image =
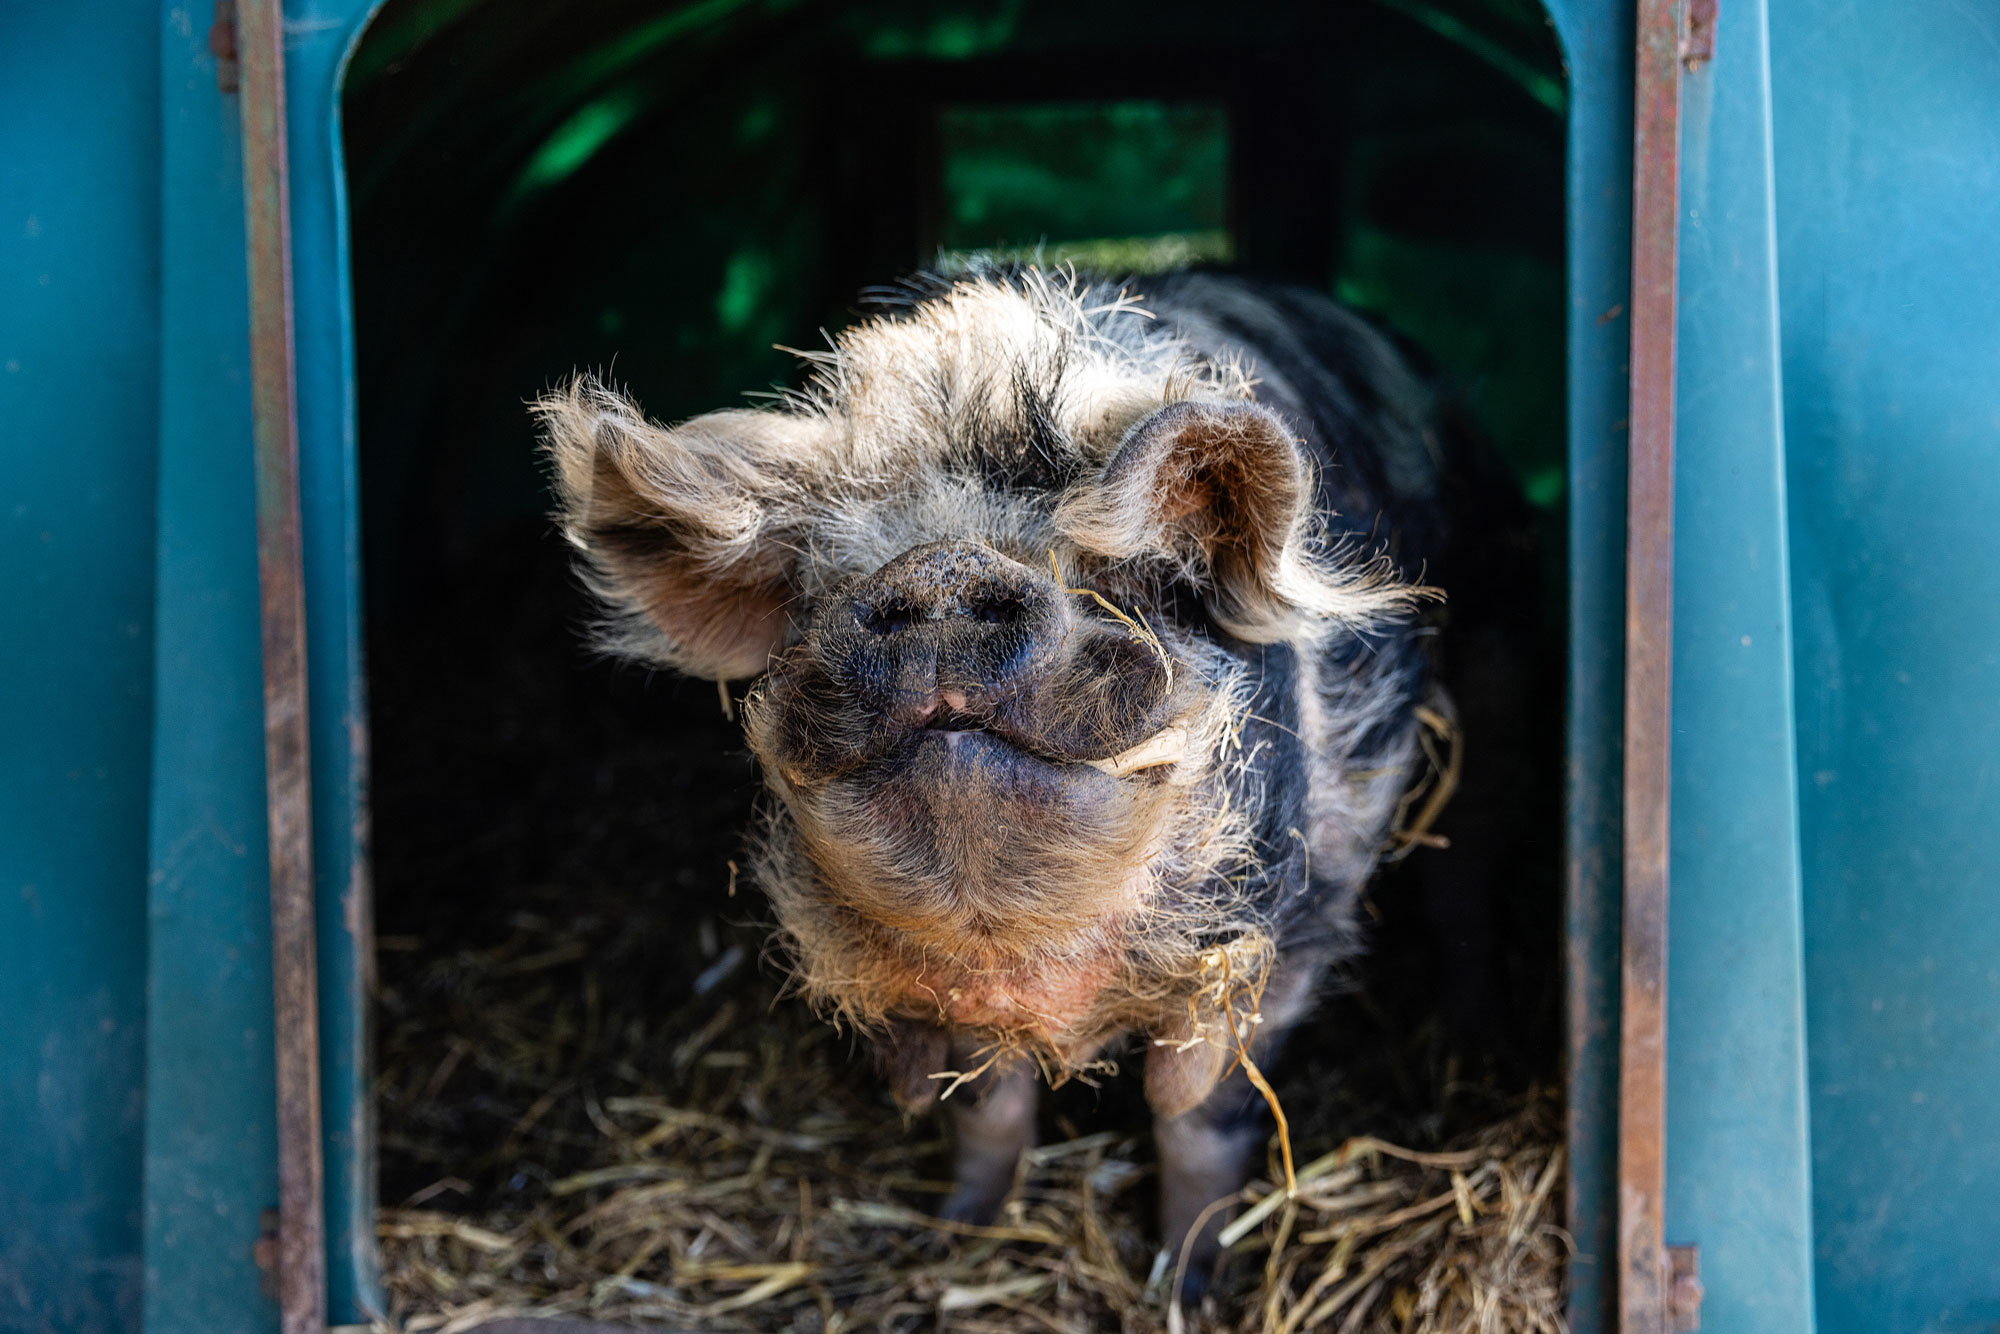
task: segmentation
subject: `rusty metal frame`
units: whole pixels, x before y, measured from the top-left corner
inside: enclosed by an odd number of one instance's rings
[[[278,1284],[283,1334],[319,1334],[327,1327],[314,882],[302,543],[298,486],[298,436],[293,322],[283,16],[279,0],[239,0],[236,10],[240,75],[263,673],[273,973],[279,1187]]]
[[[1670,1316],[1669,1261],[1664,1243],[1666,1043],[1674,504],[1674,436],[1680,84],[1683,52],[1678,0],[1637,0],[1636,33],[1625,655],[1620,1067],[1618,1141],[1618,1301],[1620,1334],[1668,1334]]]

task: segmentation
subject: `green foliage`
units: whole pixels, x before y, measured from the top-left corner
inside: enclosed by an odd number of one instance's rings
[[[1129,237],[1100,237],[940,251],[936,266],[944,272],[963,272],[982,262],[1027,263],[1049,268],[1069,266],[1078,271],[1114,275],[1138,275],[1159,273],[1200,264],[1228,264],[1234,257],[1234,237],[1225,229]]]
[[[1564,380],[1561,369],[1566,304],[1560,266],[1550,259],[1511,248],[1410,238],[1363,226],[1352,233],[1336,295],[1350,304],[1379,316],[1437,358],[1467,405],[1520,476],[1531,501],[1543,509],[1559,504],[1563,493],[1564,433]]]
[[[928,262],[963,263],[971,252],[1137,274],[1188,263],[1260,263],[1248,235],[1277,215],[1244,213],[1241,152],[1332,194],[1325,272],[1310,274],[1428,347],[1550,515],[1559,513],[1563,439],[1562,68],[1534,0],[1383,0],[1337,7],[1258,4],[1220,15],[1210,0],[1076,6],[1056,0],[715,0],[551,6],[531,0],[390,0],[355,52],[343,113],[349,151],[370,600],[416,559],[412,541],[456,550],[480,527],[539,513],[546,503],[522,403],[579,365],[610,371],[663,420],[684,417],[797,376],[787,351],[852,318],[855,291]],[[1298,119],[1233,124],[1229,98],[1284,91]],[[1074,86],[1046,81],[1017,96],[1009,78],[1075,70]],[[1155,53],[1180,75],[1148,76]]]
[[[1004,50],[1017,34],[1022,4],[1017,0],[997,5],[937,7],[936,12],[914,15],[874,14],[863,17],[862,47],[869,58],[884,61],[921,59],[963,60]]]
[[[1222,105],[1140,101],[1080,102],[945,106],[937,115],[942,211],[940,243],[949,248],[1012,247],[1095,238],[1228,233],[1229,117]]]

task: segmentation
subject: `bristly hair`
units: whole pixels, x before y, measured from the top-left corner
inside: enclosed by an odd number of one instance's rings
[[[766,614],[773,587],[784,586],[784,600],[810,599],[831,580],[878,566],[910,546],[945,532],[974,538],[1035,564],[1054,546],[1087,558],[1052,520],[1051,497],[1075,515],[1089,508],[1091,480],[1136,423],[1176,402],[1248,403],[1256,385],[1255,367],[1234,354],[1202,355],[1146,310],[1139,292],[1028,266],[957,275],[921,274],[876,298],[888,313],[831,336],[826,350],[800,353],[809,378],[774,406],[712,413],[671,428],[647,420],[629,399],[584,376],[536,405],[568,535],[593,565],[592,585],[608,611],[603,641],[615,653],[706,675],[755,667],[755,646],[686,642],[691,626],[662,627],[682,580],[720,580],[733,591],[723,606]],[[1265,641],[1310,633],[1331,622],[1360,627],[1397,613],[1418,594],[1381,563],[1338,548],[1325,534],[1324,517],[1308,509],[1299,515],[1254,603],[1258,617],[1225,622],[1238,637]],[[1208,574],[1181,549],[1153,549],[1131,519],[1105,510],[1097,518],[1118,529],[1118,556],[1096,573],[1154,584],[1203,583]],[[644,571],[612,549],[636,534],[658,544]]]
[[[930,542],[976,542],[1088,593],[1129,618],[1171,662],[1171,680],[1199,683],[1182,717],[1188,744],[1115,843],[1102,829],[1057,830],[1035,889],[1050,926],[1006,962],[1029,975],[1081,968],[1116,951],[1115,986],[1060,1031],[1000,1034],[1064,1066],[1109,1031],[1212,1024],[1189,1007],[1213,986],[1214,950],[1245,975],[1260,975],[1316,882],[1345,886],[1321,913],[1329,939],[1352,927],[1352,894],[1371,865],[1415,750],[1403,720],[1402,658],[1351,655],[1353,671],[1321,672],[1328,643],[1357,644],[1368,628],[1394,622],[1417,594],[1382,563],[1339,548],[1328,536],[1312,456],[1287,420],[1258,399],[1258,367],[1225,344],[1199,350],[1182,325],[1153,316],[1138,290],[1031,267],[996,267],[954,276],[924,274],[870,295],[875,315],[802,356],[809,376],[772,406],[710,413],[672,427],[649,421],[629,399],[584,376],[537,404],[565,527],[608,614],[602,642],[621,655],[717,679],[778,678],[771,665],[811,657],[807,621],[851,582]],[[908,1005],[908,986],[950,950],[948,920],[930,940],[857,912],[858,890],[830,890],[822,851],[852,831],[853,806],[811,810],[759,747],[759,689],[744,696],[744,720],[773,792],[754,873],[775,906],[799,990],[849,1022],[874,1029]],[[1259,755],[1275,727],[1302,750],[1311,789],[1277,799]],[[1300,664],[1270,700],[1252,663],[1264,653]],[[1280,706],[1296,727],[1255,717]],[[1018,856],[995,872],[1024,881]],[[1152,469],[1112,474],[1138,457]],[[1123,894],[1113,913],[1097,897]]]

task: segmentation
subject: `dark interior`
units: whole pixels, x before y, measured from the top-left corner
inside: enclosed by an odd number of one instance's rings
[[[719,1014],[719,977],[760,975],[762,905],[731,867],[757,779],[713,686],[596,661],[583,642],[588,613],[552,526],[525,402],[578,367],[606,368],[660,420],[678,419],[796,379],[790,354],[850,318],[857,292],[915,268],[983,250],[1143,272],[1180,261],[1227,265],[1329,289],[1423,348],[1517,476],[1543,535],[1539,681],[1523,703],[1533,797],[1507,873],[1503,1018],[1476,1043],[1454,1038],[1436,1012],[1437,979],[1398,866],[1371,893],[1377,953],[1310,1031],[1279,1088],[1316,1089],[1297,1119],[1339,1135],[1362,1128],[1433,1141],[1507,1091],[1556,1079],[1564,475],[1563,77],[1554,37],[1533,0],[1361,0],[1348,4],[1102,3],[758,0],[552,5],[516,0],[389,0],[352,60],[345,99],[356,308],[381,1004],[378,1013],[383,1200],[498,1197],[530,1188],[589,1129],[574,1098],[722,1076],[681,1060],[691,1036],[718,1022],[811,1023],[780,1008]],[[1055,1114],[1081,1120],[1138,1116],[1136,1090],[1069,1087]],[[494,1000],[532,998],[542,1032],[498,1031]]]

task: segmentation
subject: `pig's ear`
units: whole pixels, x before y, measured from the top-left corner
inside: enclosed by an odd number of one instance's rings
[[[1205,589],[1217,624],[1247,642],[1268,642],[1291,637],[1311,621],[1332,618],[1365,625],[1406,600],[1408,592],[1385,579],[1380,569],[1365,563],[1343,565],[1316,548],[1312,472],[1298,441],[1275,414],[1255,403],[1185,401],[1163,407],[1132,426],[1096,480],[1067,496],[1057,514],[1057,525],[1078,547],[1113,560],[1164,558]]]
[[[758,676],[787,638],[797,556],[790,528],[795,465],[816,443],[818,420],[776,411],[719,411],[669,429],[647,421],[632,401],[588,377],[534,404],[559,495],[558,518],[568,539],[585,555],[588,581],[611,614],[604,641],[614,652],[724,681]]]

